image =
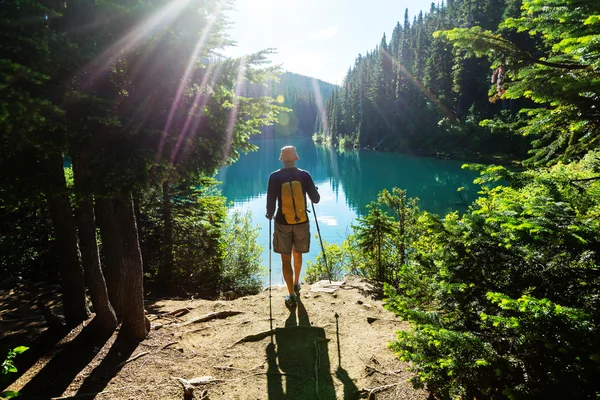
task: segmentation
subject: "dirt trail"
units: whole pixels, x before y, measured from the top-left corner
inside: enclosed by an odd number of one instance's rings
[[[362,294],[370,289],[366,282],[353,278],[333,293],[311,292],[308,285],[302,285],[301,302],[292,313],[283,304],[284,289],[274,286],[272,293],[274,333],[252,341],[234,344],[243,337],[270,331],[268,291],[230,301],[186,300],[147,300],[146,308],[153,327],[149,339],[135,346],[127,346],[115,343],[116,333],[106,343],[95,344],[77,331],[71,332],[49,356],[42,358],[8,388],[24,391],[27,398],[69,397],[107,399],[184,399],[184,386],[176,377],[188,381],[199,377],[210,383],[196,385],[192,399],[317,399],[321,400],[367,398],[369,389],[380,387],[369,398],[384,399],[427,399],[427,393],[412,389],[406,364],[399,361],[387,347],[387,343],[396,337],[395,330],[406,329],[406,324],[384,309],[382,303]],[[222,311],[235,311],[239,313],[220,319],[192,322],[204,316],[210,319]],[[6,339],[2,333],[0,340]]]

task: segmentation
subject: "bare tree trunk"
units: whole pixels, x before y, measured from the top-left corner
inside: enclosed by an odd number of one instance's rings
[[[123,271],[124,267],[122,262],[123,244],[120,235],[118,224],[114,215],[112,199],[101,197],[96,197],[96,214],[100,232],[104,262],[104,274],[106,282],[109,299],[119,323],[122,322],[123,317],[124,301],[123,296],[125,291],[124,286]]]
[[[122,322],[121,335],[136,340],[144,340],[149,331],[149,322],[145,316],[143,298],[143,270],[141,253],[138,234],[134,212],[132,194],[128,194],[98,201],[98,212],[103,243],[103,252],[106,258],[107,273],[106,273],[109,295],[118,317]]]
[[[75,225],[66,187],[62,158],[61,154],[53,154],[48,161],[47,166],[48,188],[46,192],[50,215],[54,229],[54,233],[58,252],[63,294],[63,305],[66,322],[68,327],[73,327],[86,320],[90,315],[85,293],[84,278]]]
[[[173,219],[170,186],[168,181],[164,181],[162,186],[163,190],[163,198],[162,207],[164,227],[163,261],[163,265],[161,271],[162,283],[169,289],[172,283],[174,266],[173,247]]]
[[[111,332],[115,330],[117,326],[117,319],[114,311],[109,301],[105,279],[101,268],[96,233],[93,198],[83,190],[80,190],[78,201],[77,219],[79,231],[79,241],[85,278],[96,314],[96,318],[100,325],[100,329],[107,332]],[[83,154],[74,160],[74,174],[76,187],[81,188],[87,182],[88,168],[88,154]]]
[[[147,252],[149,247],[144,243],[144,236],[145,232],[141,225],[143,216],[142,214],[139,197],[134,194],[133,197],[134,214],[136,219],[136,223],[138,231],[139,240],[143,263],[143,270],[144,274],[150,271],[150,267],[148,264],[148,256]]]

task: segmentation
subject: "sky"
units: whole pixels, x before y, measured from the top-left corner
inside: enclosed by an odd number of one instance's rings
[[[279,52],[270,57],[274,64],[282,64],[282,69],[320,79],[335,84],[340,84],[347,71],[353,64],[359,53],[363,55],[380,43],[383,33],[387,35],[388,43],[393,29],[398,21],[403,22],[405,9],[408,8],[411,21],[422,10],[427,13],[433,0],[237,0],[236,10],[228,13],[233,25],[229,31],[231,38],[237,42],[236,47],[227,48],[225,55],[236,57],[267,48],[275,48]]]

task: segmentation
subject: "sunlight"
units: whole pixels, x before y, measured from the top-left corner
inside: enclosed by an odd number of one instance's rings
[[[219,72],[213,76],[213,72],[215,68],[215,64],[210,64],[205,72],[189,112],[181,132],[177,137],[177,141],[172,151],[170,158],[170,163],[174,164],[183,140],[188,136],[188,132],[195,132],[196,129],[202,117],[204,107],[207,103],[210,95],[203,89],[212,86]],[[207,86],[209,78],[211,78],[211,84]],[[189,128],[191,124],[193,129]],[[195,123],[192,125],[192,121]]]
[[[314,78],[311,80],[313,92],[315,97],[315,102],[317,106],[319,117],[322,122],[323,126],[324,136],[329,137],[330,135],[328,123],[326,115],[325,106],[321,94],[318,81]]]
[[[91,70],[92,72],[84,84],[84,87],[91,84],[99,75],[106,71],[121,58],[123,54],[136,49],[140,42],[146,38],[160,27],[165,30],[192,0],[176,0],[169,3],[154,13],[142,23],[136,26],[122,38],[118,40],[100,55],[93,60],[86,66],[85,70]]]
[[[385,57],[389,59],[402,73],[402,76],[408,78],[412,85],[418,88],[425,96],[439,107],[443,111],[445,115],[453,120],[457,119],[456,118],[452,111],[447,108],[444,104],[440,102],[436,95],[433,93],[426,87],[417,79],[398,61],[393,59],[393,58],[388,52],[383,49],[381,49]]]
[[[235,85],[234,94],[233,104],[230,115],[227,128],[227,138],[223,152],[222,159],[225,162],[229,156],[231,144],[233,139],[233,133],[235,125],[237,118],[239,102],[239,97],[244,84],[244,77],[246,69],[247,59],[246,57],[241,57],[237,73]]]
[[[197,58],[200,53],[207,38],[211,31],[216,19],[212,18],[204,29],[194,49],[190,55],[186,69],[183,75],[168,116],[160,143],[157,152],[157,159],[159,159],[164,149],[165,142],[176,112],[182,99],[184,90],[188,87],[188,80],[194,68],[194,64],[197,62]],[[225,0],[221,0],[216,6],[214,14],[218,14],[222,8]],[[181,143],[180,137],[185,133],[180,132],[178,140],[178,143]],[[174,157],[172,154],[171,159]]]

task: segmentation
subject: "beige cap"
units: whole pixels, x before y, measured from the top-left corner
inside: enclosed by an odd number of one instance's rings
[[[281,154],[279,160],[283,162],[286,162],[299,160],[296,149],[294,146],[286,146],[281,149]]]

